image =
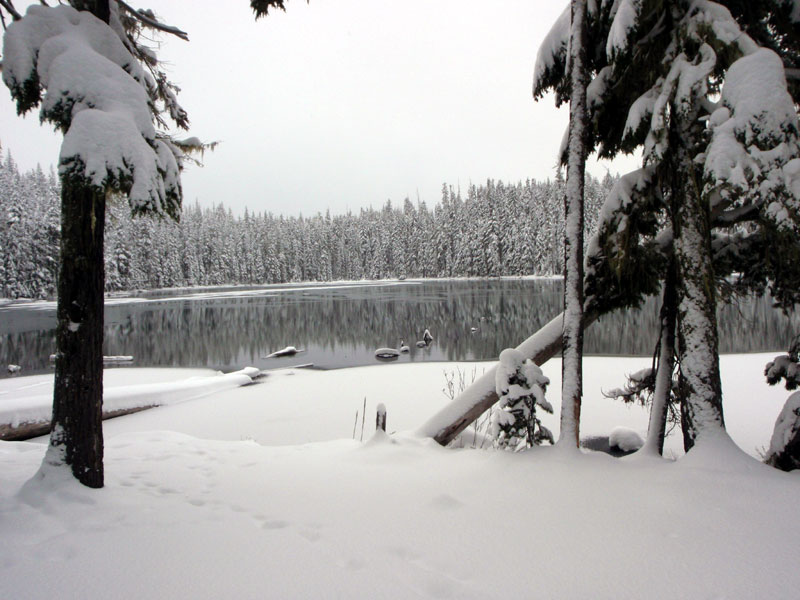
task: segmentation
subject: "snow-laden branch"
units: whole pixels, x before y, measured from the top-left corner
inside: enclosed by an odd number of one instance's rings
[[[62,178],[78,179],[92,186],[128,194],[133,212],[153,212],[177,217],[180,208],[181,192],[178,161],[170,146],[158,138],[153,122],[152,106],[144,71],[113,29],[90,13],[64,5],[51,7],[29,6],[25,18],[10,25],[5,35],[3,79],[17,103],[19,113],[23,113],[39,105],[41,119],[52,123],[64,133],[59,169]]]
[[[642,0],[622,0],[617,3],[617,9],[612,22],[606,44],[606,55],[611,60],[617,56],[626,52],[630,44],[631,39],[636,30],[636,26],[642,7]]]
[[[800,127],[792,99],[788,92],[781,58],[771,50],[762,49],[741,58],[732,64],[728,71],[722,91],[720,106],[710,117],[711,142],[704,156],[705,193],[715,194],[735,205],[754,203],[765,207],[766,215],[778,228],[796,231],[800,230]]]
[[[547,89],[554,86],[563,76],[563,72],[569,38],[570,24],[570,8],[568,5],[558,18],[539,47],[535,65],[533,81],[533,98],[540,98]]]
[[[132,17],[139,21],[148,27],[160,31],[174,35],[186,41],[189,41],[188,34],[176,27],[165,24],[157,20],[151,11],[137,10],[132,7],[122,0],[116,0],[119,5]]]

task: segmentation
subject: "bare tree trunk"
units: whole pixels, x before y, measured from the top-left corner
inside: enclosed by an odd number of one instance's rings
[[[61,195],[61,252],[58,284],[57,323],[54,398],[50,442],[45,461],[52,465],[69,464],[75,477],[85,485],[96,488],[103,487],[102,384],[102,368],[104,268],[103,243],[105,216],[105,194],[74,181],[63,180]]]
[[[700,437],[724,429],[721,382],[719,367],[715,288],[712,260],[709,205],[701,193],[694,166],[694,154],[686,145],[688,141],[702,138],[694,129],[698,127],[696,120],[688,117],[678,118],[676,126],[672,127],[670,144],[675,150],[673,173],[672,193],[680,196],[673,214],[674,246],[677,274],[678,302],[678,353],[680,364],[679,385],[682,404],[681,412],[685,451],[689,451]]]
[[[570,42],[571,86],[567,187],[565,211],[564,318],[563,328],[562,397],[558,445],[579,446],[579,430],[582,388],[583,328],[583,238],[584,216],[584,187],[588,114],[586,102],[587,73],[586,66],[586,0],[571,0],[572,17]]]
[[[641,451],[647,454],[662,455],[666,430],[667,415],[672,389],[672,375],[674,367],[675,341],[675,333],[677,317],[677,300],[675,258],[671,257],[665,281],[660,319],[661,328],[659,341],[658,362],[655,381],[655,388],[651,408],[647,438]]]

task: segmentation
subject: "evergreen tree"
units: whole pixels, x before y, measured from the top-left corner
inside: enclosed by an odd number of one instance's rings
[[[785,308],[797,300],[797,237],[789,233],[796,227],[795,173],[792,161],[798,156],[796,115],[789,99],[780,60],[773,51],[760,49],[721,3],[689,2],[595,3],[589,18],[593,80],[589,88],[595,140],[603,157],[644,146],[645,168],[624,178],[606,202],[598,240],[591,247],[587,285],[590,305],[599,312],[637,303],[643,295],[652,293],[662,275],[668,252],[675,253],[678,299],[678,346],[684,415],[685,446],[688,450],[702,431],[710,434],[724,428],[718,366],[715,313],[717,299],[714,282],[736,271],[735,288],[763,291],[767,286]],[[562,25],[555,26],[537,69],[536,90],[554,87],[563,100],[565,37]],[[739,18],[752,19],[754,15],[741,9]],[[744,25],[759,29],[751,19]]]
[[[177,29],[161,26],[153,19],[112,0],[72,0],[71,5],[29,7],[25,17],[18,14],[9,0],[2,4],[14,20],[5,33],[3,53],[3,79],[22,114],[41,104],[40,117],[64,133],[59,170],[61,181],[61,246],[58,285],[56,372],[51,439],[43,468],[67,465],[80,482],[91,487],[103,486],[102,397],[102,361],[104,262],[103,248],[106,203],[109,193],[126,194],[134,212],[153,212],[178,218],[180,206],[179,160],[183,157],[179,145],[158,134],[152,122],[163,123],[162,113],[184,128],[189,123],[152,51],[140,45],[137,38],[142,26],[154,27],[187,37]],[[39,53],[40,46],[57,38],[59,52]],[[59,61],[72,68],[58,70]]]

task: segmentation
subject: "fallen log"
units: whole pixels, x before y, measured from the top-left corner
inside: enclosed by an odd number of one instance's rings
[[[432,417],[418,429],[418,433],[425,437],[431,437],[441,445],[446,446],[451,442],[483,413],[497,402],[499,398],[495,391],[496,364],[451,402]],[[562,350],[562,335],[563,311],[516,348],[527,358],[540,366]],[[600,317],[597,310],[586,310],[584,318],[584,330]]]
[[[6,423],[0,425],[0,440],[7,441],[21,441],[48,434],[51,429],[51,420],[22,423],[16,426]],[[140,406],[124,409],[112,410],[103,412],[102,420],[110,419],[143,411],[158,406],[154,405]]]
[[[262,374],[257,368],[248,367],[231,373],[200,377],[193,377],[183,380],[158,383],[117,386],[104,389],[103,408],[103,420],[129,414],[159,406],[166,406],[180,402],[197,399],[219,391],[251,384],[255,376]],[[46,434],[50,431],[50,420],[52,395],[41,395],[25,398],[10,407],[6,402],[0,408],[0,440],[8,441],[26,439]]]

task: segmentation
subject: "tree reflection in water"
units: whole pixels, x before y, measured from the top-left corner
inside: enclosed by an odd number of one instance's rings
[[[136,366],[208,367],[227,370],[249,365],[265,368],[312,362],[322,368],[375,364],[374,350],[379,347],[397,347],[402,338],[412,349],[398,361],[495,359],[502,349],[516,345],[561,311],[562,289],[560,280],[482,280],[478,281],[431,281],[422,284],[270,288],[247,295],[212,297],[150,298],[146,301],[107,305],[105,355],[134,355]],[[721,352],[783,351],[800,327],[798,316],[788,318],[772,308],[768,299],[748,299],[722,309],[719,318]],[[0,308],[0,365],[20,364],[26,373],[47,372],[54,347],[54,311],[18,306]],[[655,347],[658,315],[657,301],[651,298],[641,310],[607,315],[588,331],[585,342],[586,354],[650,355]],[[289,344],[306,350],[303,354],[277,359],[261,358]],[[429,348],[417,348],[415,343],[427,327],[436,339]]]

